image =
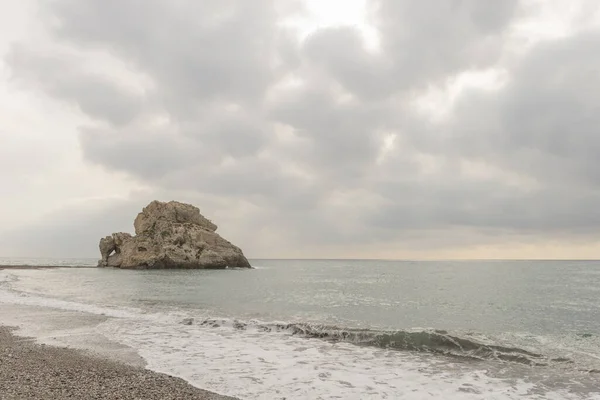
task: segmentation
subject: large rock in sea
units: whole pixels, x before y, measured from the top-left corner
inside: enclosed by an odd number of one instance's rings
[[[241,250],[216,233],[217,226],[201,214],[199,209],[191,205],[173,201],[167,203],[154,201],[140,212],[134,222],[136,236],[125,233],[115,233],[100,240],[99,246],[102,258],[99,262],[99,266],[132,269],[188,268],[205,269],[252,268]]]

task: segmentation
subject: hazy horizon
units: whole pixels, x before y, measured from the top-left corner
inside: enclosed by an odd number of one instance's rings
[[[393,259],[371,258],[280,258],[258,257],[252,257],[248,260],[252,262],[257,261],[369,261],[392,262],[483,262],[567,262],[571,261],[576,262],[598,262],[600,259],[568,258],[556,258],[552,259],[548,258],[525,258],[521,259],[485,258],[478,259],[476,258],[464,259],[457,258],[437,259],[433,258],[429,259],[425,258],[421,259]],[[82,260],[96,260],[99,258],[94,256],[82,257],[47,257],[39,256],[33,257],[21,256],[5,257],[0,254],[0,267],[4,265],[3,260],[53,260],[57,261]]]

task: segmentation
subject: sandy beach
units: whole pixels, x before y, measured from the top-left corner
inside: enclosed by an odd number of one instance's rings
[[[219,395],[196,388],[181,379],[120,363],[76,350],[37,344],[31,339],[14,336],[9,327],[0,327],[0,400],[67,399],[172,399],[233,400],[233,398]]]

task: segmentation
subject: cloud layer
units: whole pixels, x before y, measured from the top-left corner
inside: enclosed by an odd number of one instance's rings
[[[600,232],[599,177],[600,75],[600,25],[592,22],[563,36],[530,41],[522,46],[518,28],[542,15],[532,2],[518,0],[486,3],[479,1],[417,2],[406,0],[372,0],[367,3],[371,23],[378,34],[377,44],[369,43],[356,26],[332,26],[316,30],[301,40],[288,22],[306,15],[301,2],[227,0],[199,2],[56,0],[44,4],[40,16],[51,40],[43,43],[15,42],[5,58],[14,82],[34,92],[62,102],[86,117],[86,123],[79,124],[78,140],[85,161],[113,174],[125,174],[164,198],[183,196],[203,203],[226,230],[255,256],[355,256],[448,254],[448,249],[465,249],[526,240],[533,244],[556,240],[566,243],[591,243]],[[130,212],[148,197],[132,195],[127,206],[117,203],[110,207]],[[98,227],[99,214],[95,211],[84,214]],[[36,225],[56,227],[56,216]],[[64,243],[78,229],[65,231]],[[590,7],[583,0],[575,5]],[[476,76],[489,76],[480,83]]]

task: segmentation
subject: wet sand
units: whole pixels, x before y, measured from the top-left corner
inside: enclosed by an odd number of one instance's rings
[[[77,350],[37,344],[31,339],[14,336],[9,328],[0,326],[0,400],[41,399],[166,399],[233,400],[233,398],[219,395],[196,388],[181,379],[104,358]]]

